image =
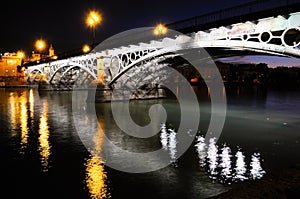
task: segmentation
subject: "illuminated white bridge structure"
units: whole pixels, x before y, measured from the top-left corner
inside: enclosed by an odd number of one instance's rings
[[[138,75],[140,71],[148,71],[148,77],[156,86],[161,81],[165,74],[163,68],[173,63],[167,61],[179,56],[181,51],[189,49],[198,49],[203,48],[207,50],[212,58],[215,58],[234,55],[253,54],[264,54],[288,57],[300,58],[300,13],[296,12],[288,15],[283,15],[235,24],[195,32],[185,35],[181,34],[156,38],[151,39],[147,42],[139,42],[126,45],[114,46],[108,49],[96,48],[87,54],[30,66],[26,69],[26,74],[29,82],[37,81],[41,79],[47,84],[56,89],[65,88],[71,88],[76,81],[76,85],[83,85],[94,80],[99,81],[107,88],[116,88],[131,81],[140,81]]]

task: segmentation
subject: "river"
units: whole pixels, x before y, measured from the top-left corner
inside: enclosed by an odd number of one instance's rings
[[[177,159],[176,154],[176,129],[179,123],[179,106],[175,99],[162,99],[134,101],[130,102],[130,112],[134,121],[138,124],[143,125],[150,121],[146,110],[153,104],[160,104],[164,106],[168,114],[168,121],[158,134],[146,140],[140,140],[124,134],[117,126],[111,113],[110,103],[96,103],[95,108],[98,120],[104,129],[96,136],[106,136],[115,141],[123,148],[129,150],[135,150],[141,153],[150,148],[161,148],[169,152],[171,161],[168,166],[154,171],[143,173],[129,173],[109,167],[102,158],[87,149],[76,129],[73,118],[72,107],[72,91],[55,91],[43,92],[30,88],[0,88],[0,143],[1,197],[12,198],[26,197],[31,198],[189,198],[193,199],[207,198],[229,190],[234,185],[242,181],[253,180],[259,180],[267,173],[290,167],[300,162],[300,131],[300,92],[296,90],[260,90],[255,87],[247,88],[233,87],[226,92],[227,98],[227,110],[225,122],[221,136],[216,140],[211,139],[209,145],[205,145],[202,135],[206,132],[210,117],[209,99],[209,93],[206,89],[196,88],[200,101],[201,118],[197,136],[192,144],[184,154]],[[115,159],[123,159],[116,154]],[[104,144],[99,141],[99,148]]]

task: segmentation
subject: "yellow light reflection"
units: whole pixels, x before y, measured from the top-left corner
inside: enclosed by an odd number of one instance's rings
[[[96,199],[100,199],[109,198],[111,197],[106,184],[107,179],[107,175],[104,169],[104,164],[100,157],[97,155],[101,152],[103,144],[103,136],[104,132],[100,127],[94,139],[95,143],[95,150],[90,156],[86,163],[86,183],[89,190],[90,196],[91,198]],[[103,121],[102,119],[102,123],[103,125]]]
[[[20,107],[21,109],[20,114],[21,138],[21,153],[24,153],[24,149],[26,148],[28,141],[28,120],[27,107],[26,103],[27,104],[26,92],[24,90],[23,94],[19,100],[20,102]]]
[[[40,117],[39,126],[39,150],[41,157],[41,162],[43,169],[44,173],[48,171],[49,164],[48,160],[51,153],[50,148],[51,150],[51,147],[49,141],[49,134],[48,115],[48,105],[47,101],[44,101],[43,105],[43,109]]]
[[[107,177],[106,173],[104,169],[104,165],[100,158],[95,154],[94,154],[87,160],[86,165],[86,183],[89,190],[90,196],[93,199],[99,199],[110,198],[110,195],[108,191],[106,183]]]
[[[17,93],[10,93],[8,102],[10,106],[9,111],[11,126],[12,132],[11,130],[12,137],[20,136],[20,154],[24,153],[24,149],[26,148],[28,141],[28,119],[27,106],[27,102],[26,91],[23,91],[20,95],[19,97]],[[20,130],[20,134],[18,133],[19,128]]]
[[[30,89],[29,93],[29,97],[30,109],[30,118],[34,118],[34,102],[33,89]]]
[[[16,131],[14,130],[18,127],[17,120],[16,116],[19,115],[18,112],[18,108],[16,104],[17,100],[17,97],[13,94],[15,93],[10,93],[9,100],[8,99],[10,106],[10,114],[11,128],[13,129],[12,133],[11,131],[13,137],[17,135]]]

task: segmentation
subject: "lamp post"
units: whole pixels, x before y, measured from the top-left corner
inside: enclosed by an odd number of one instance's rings
[[[86,19],[86,23],[92,30],[92,36],[93,40],[92,43],[93,47],[95,45],[96,27],[97,25],[101,23],[102,19],[102,17],[99,12],[93,10],[89,12],[87,17]]]

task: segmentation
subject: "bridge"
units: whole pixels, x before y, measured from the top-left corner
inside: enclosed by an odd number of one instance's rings
[[[29,66],[26,71],[26,75],[28,82],[41,81],[47,88],[56,89],[62,89],[87,88],[94,83],[102,85],[103,91],[110,91],[124,87],[133,89],[133,82],[139,85],[140,89],[132,94],[131,98],[136,98],[159,97],[163,95],[159,88],[160,83],[167,76],[165,68],[168,66],[179,69],[180,65],[187,65],[186,61],[181,59],[182,54],[190,50],[205,49],[213,59],[222,57],[238,55],[255,54],[261,54],[300,58],[300,12],[295,12],[300,3],[300,1],[272,1],[277,3],[270,5],[270,9],[264,12],[261,6],[262,2],[266,4],[271,1],[256,1],[239,7],[246,12],[245,18],[248,21],[238,21],[240,23],[226,24],[230,22],[235,22],[238,18],[243,19],[243,17],[238,17],[237,14],[241,14],[236,7],[216,13],[196,17],[167,25],[169,28],[174,27],[174,31],[170,30],[166,35],[157,37],[152,34],[154,28],[145,28],[135,31],[131,36],[128,31],[105,41],[100,45],[94,48],[90,53],[44,63]],[[147,85],[140,83],[144,78],[148,81]],[[263,18],[254,19],[255,14],[265,17]],[[206,16],[217,16],[214,21]],[[142,70],[148,77],[140,76]],[[213,24],[221,25],[213,28]],[[204,27],[211,27],[208,29],[200,29]],[[269,13],[268,17],[262,14]],[[236,13],[231,11],[236,9]],[[252,15],[252,20],[248,17]]]

